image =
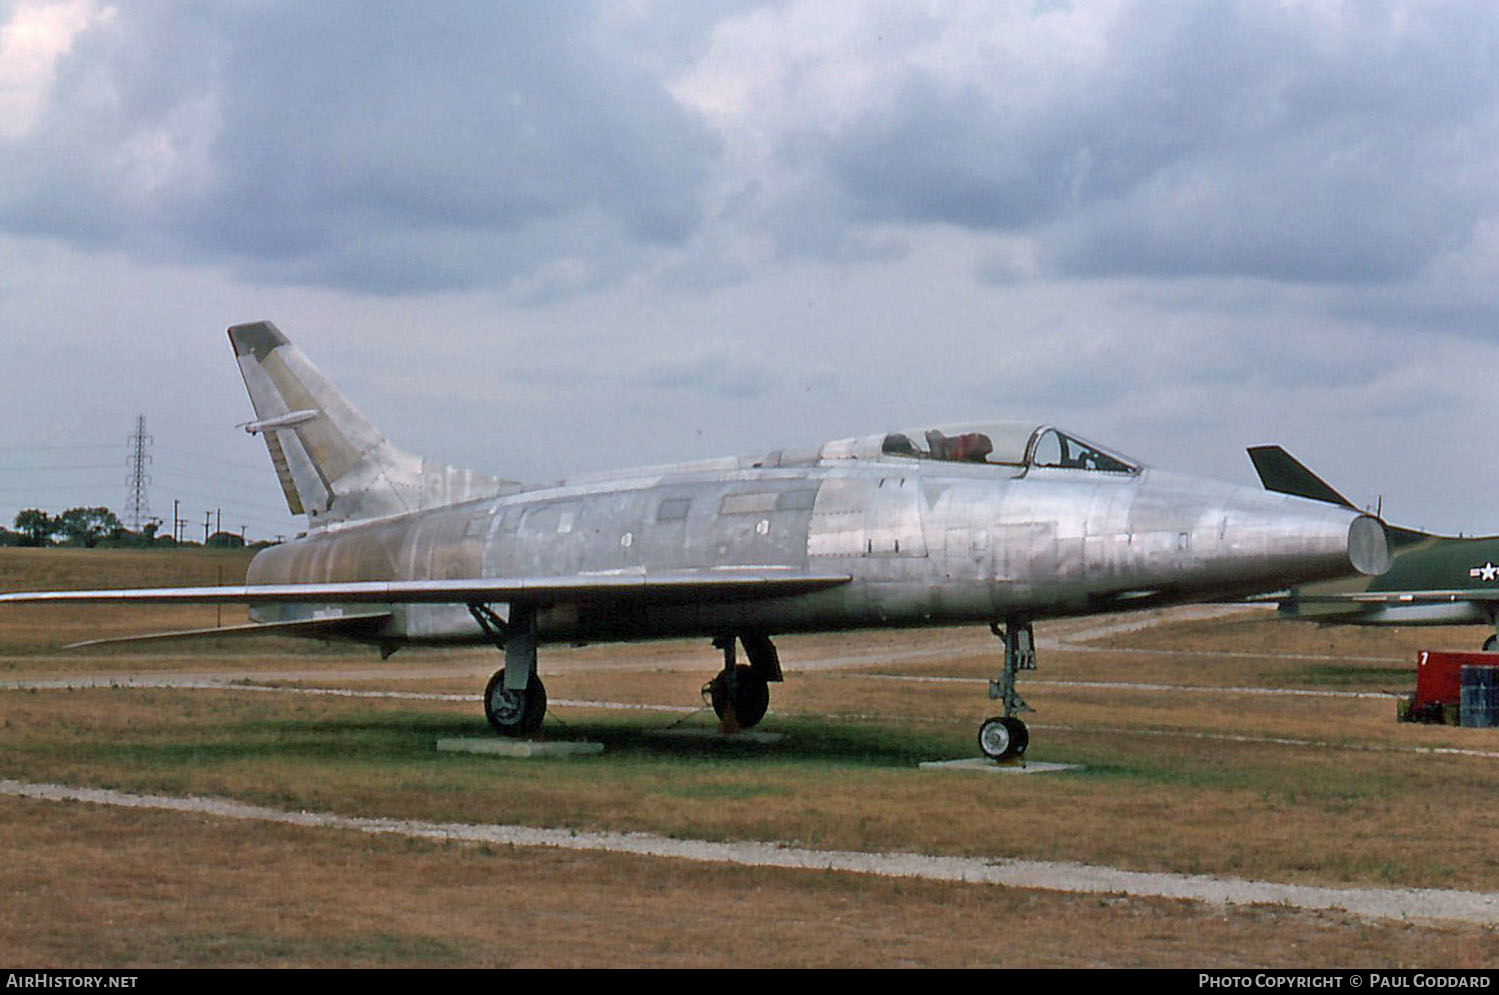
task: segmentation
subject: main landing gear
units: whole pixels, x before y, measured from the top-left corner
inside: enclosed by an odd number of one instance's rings
[[[486,634],[505,655],[505,665],[490,678],[484,694],[485,716],[497,734],[507,737],[528,736],[538,731],[546,712],[547,700],[544,685],[536,673],[536,613],[534,608],[512,605],[508,621],[499,618],[486,604],[469,604],[469,611]]]
[[[748,665],[736,664],[735,635],[726,635],[714,639],[713,646],[723,652],[724,668],[702,688],[703,697],[709,701],[720,721],[721,731],[728,733],[751,728],[759,723],[767,711],[769,699],[768,683],[783,681],[777,653],[769,637],[752,633],[738,635],[749,661]]]
[[[501,736],[514,737],[530,735],[539,730],[546,711],[547,697],[543,682],[533,673],[525,686],[518,690],[508,689],[505,684],[507,669],[502,667],[489,680],[484,693],[485,715],[492,728]]]
[[[507,737],[529,736],[540,729],[546,712],[547,697],[544,685],[536,673],[537,635],[535,607],[511,604],[508,620],[500,618],[487,604],[475,603],[466,606],[478,625],[504,655],[506,664],[491,677],[484,692],[484,709],[487,720],[497,734]],[[711,703],[725,733],[752,728],[763,719],[769,704],[769,683],[783,680],[776,648],[767,636],[755,632],[717,637],[712,644],[724,654],[724,669],[704,686],[703,694]],[[749,664],[736,663],[735,641],[742,644]]]
[[[1004,643],[1004,668],[1000,675],[989,683],[989,698],[1003,702],[1004,715],[987,718],[979,728],[978,741],[983,754],[996,761],[1020,760],[1028,747],[1029,735],[1026,725],[1017,717],[1016,713],[1033,711],[1021,698],[1014,687],[1018,670],[1035,670],[1036,664],[1032,627],[1028,620],[1009,619],[1003,630],[997,622],[990,624],[991,632]]]

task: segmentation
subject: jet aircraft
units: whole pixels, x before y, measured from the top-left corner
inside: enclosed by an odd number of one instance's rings
[[[532,485],[430,463],[394,448],[272,323],[255,321],[228,330],[256,417],[242,427],[263,439],[291,510],[307,518],[305,534],[256,554],[242,586],[7,594],[0,602],[62,601],[246,603],[253,621],[232,631],[286,633],[366,641],[387,655],[406,645],[493,642],[505,659],[483,693],[485,716],[499,735],[529,735],[540,727],[547,702],[537,663],[541,643],[704,637],[723,654],[723,665],[704,690],[726,728],[749,728],[761,720],[782,670],[773,638],[792,632],[985,623],[1003,644],[1002,663],[989,691],[1004,709],[980,725],[979,746],[995,760],[1020,757],[1030,742],[1016,672],[1035,667],[1034,621],[1199,601],[1235,599],[1352,571],[1375,576],[1390,566],[1386,529],[1376,518],[1341,505],[1159,470],[1043,422],[925,426],[737,457],[635,469]]]
[[[1296,586],[1266,599],[1277,602],[1280,617],[1329,624],[1366,625],[1489,625],[1499,630],[1499,536],[1451,537],[1386,526],[1392,561],[1389,569],[1376,576],[1355,575]],[[1250,456],[1266,489],[1354,509],[1352,503],[1277,445],[1250,448]],[[1489,634],[1481,649],[1494,651],[1499,637]]]

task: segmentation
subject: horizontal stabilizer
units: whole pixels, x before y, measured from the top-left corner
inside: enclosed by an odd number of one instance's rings
[[[1334,504],[1353,510],[1359,510],[1342,495],[1278,445],[1251,447],[1247,450],[1263,486],[1270,491]]]
[[[301,603],[404,604],[465,604],[520,603],[537,605],[588,602],[749,600],[807,593],[850,582],[851,575],[773,570],[753,567],[658,573],[630,572],[574,575],[550,578],[486,578],[437,580],[377,581],[139,589],[19,592],[0,595],[0,604],[60,602],[243,604],[255,605]]]

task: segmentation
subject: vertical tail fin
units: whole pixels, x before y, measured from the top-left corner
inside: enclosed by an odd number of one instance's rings
[[[518,484],[471,471],[432,464],[395,448],[270,321],[236,325],[227,330],[257,418],[244,427],[264,439],[292,514],[305,514],[311,526],[405,513],[512,491]]]
[[[1278,445],[1250,447],[1247,451],[1264,487],[1268,490],[1338,505],[1355,511],[1359,510],[1346,498]]]

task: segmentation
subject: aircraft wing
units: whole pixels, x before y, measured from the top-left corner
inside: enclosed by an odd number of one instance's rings
[[[1447,603],[1456,602],[1499,603],[1499,589],[1455,589],[1447,590],[1375,591],[1336,593],[1309,593],[1298,590],[1290,593],[1267,596],[1262,600],[1275,601],[1297,601],[1310,603],[1386,605]]]
[[[618,572],[533,578],[476,578],[464,579],[294,583],[288,584],[0,593],[0,604],[79,602],[146,604],[242,604],[257,605],[295,603],[407,604],[430,603],[469,604],[512,603],[542,604],[595,602],[747,600],[803,594],[840,585],[852,580],[848,574],[786,570],[764,567],[740,567],[674,572]]]
[[[1490,625],[1499,611],[1499,590],[1492,588],[1434,588],[1379,591],[1341,591],[1294,590],[1263,599],[1276,602],[1279,617],[1332,624],[1375,625]]]

